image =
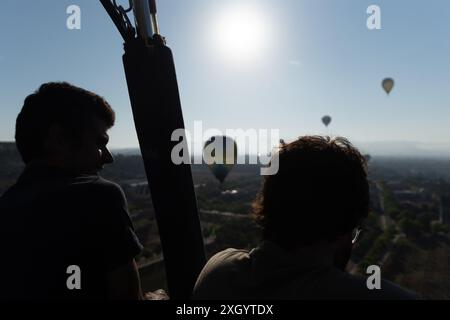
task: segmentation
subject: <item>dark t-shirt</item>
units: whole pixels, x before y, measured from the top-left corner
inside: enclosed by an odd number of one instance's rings
[[[109,271],[127,263],[143,249],[136,236],[128,213],[125,196],[119,186],[96,175],[87,175],[73,176],[53,167],[28,167],[22,174],[16,184],[0,197],[0,217],[1,221],[0,244],[1,259],[0,268],[0,298],[57,299],[106,299],[106,276]],[[75,272],[68,272],[68,267],[73,265],[78,266],[80,270],[81,289],[68,290],[67,281]]]
[[[274,243],[266,241],[252,251],[229,249],[219,252],[211,258],[201,272],[194,289],[193,298],[197,300],[262,300],[266,299],[277,300],[409,300],[418,298],[415,294],[388,281],[380,279],[380,289],[369,289],[366,278],[348,274],[334,267],[334,256],[335,248],[330,244],[317,245],[303,248],[294,253],[286,251]]]

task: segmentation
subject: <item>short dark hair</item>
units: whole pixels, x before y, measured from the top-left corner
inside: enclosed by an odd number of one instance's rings
[[[108,128],[113,127],[115,120],[115,113],[105,99],[96,94],[81,88],[72,85],[66,82],[49,82],[41,85],[39,89],[32,94],[26,97],[24,104],[16,120],[16,127],[15,138],[17,147],[22,157],[23,161],[27,164],[32,160],[45,154],[44,142],[48,135],[49,128],[54,124],[59,124],[63,128],[67,138],[72,142],[76,143],[80,141],[82,134],[90,125],[93,117],[97,117],[106,122]]]
[[[274,242],[287,249],[292,249],[299,245],[306,245],[324,241],[334,241],[337,236],[351,232],[369,213],[369,187],[366,160],[356,148],[346,139],[342,137],[335,138],[316,136],[304,136],[289,144],[281,144],[279,152],[279,169],[277,174],[265,177],[262,189],[253,204],[253,216],[263,229],[263,238]]]

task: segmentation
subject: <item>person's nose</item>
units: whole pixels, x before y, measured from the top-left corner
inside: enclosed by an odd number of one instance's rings
[[[103,154],[103,160],[104,164],[108,164],[114,162],[114,159],[112,155],[109,150],[105,147],[102,154]]]

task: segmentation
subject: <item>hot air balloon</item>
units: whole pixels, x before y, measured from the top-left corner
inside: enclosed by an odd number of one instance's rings
[[[331,122],[332,118],[331,117],[327,115],[327,116],[322,117],[322,121],[324,124],[324,125],[328,127],[328,126]]]
[[[203,156],[205,161],[208,165],[211,171],[218,180],[222,183],[225,179],[234,166],[236,162],[237,158],[237,145],[235,141],[231,138],[226,136],[214,136],[206,141],[203,150]]]
[[[394,86],[394,80],[391,78],[385,78],[382,82],[382,86],[386,93],[389,95]]]

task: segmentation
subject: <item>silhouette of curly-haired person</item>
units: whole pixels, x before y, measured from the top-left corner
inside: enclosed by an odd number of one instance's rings
[[[107,130],[114,125],[115,114],[109,104],[101,97],[93,93],[66,83],[45,83],[35,92],[27,97],[16,121],[16,145],[26,166],[16,183],[0,197],[0,211],[3,229],[1,233],[0,249],[2,256],[0,271],[0,297],[8,299],[102,299],[113,298],[142,299],[138,272],[134,257],[141,251],[142,246],[136,236],[128,212],[124,193],[118,185],[102,178],[97,174],[105,165],[114,161],[107,148],[108,138]]]
[[[287,144],[281,144],[278,154],[279,169],[276,174],[265,177],[262,189],[253,205],[253,216],[263,229],[263,240],[259,246],[250,251],[233,249],[228,249],[218,253],[210,259],[198,278],[193,295],[194,299],[410,299],[414,299],[415,295],[387,281],[381,280],[381,290],[368,288],[366,278],[352,275],[344,271],[351,255],[354,238],[369,212],[369,186],[365,159],[351,143],[342,137],[335,138],[315,136],[305,136]]]

